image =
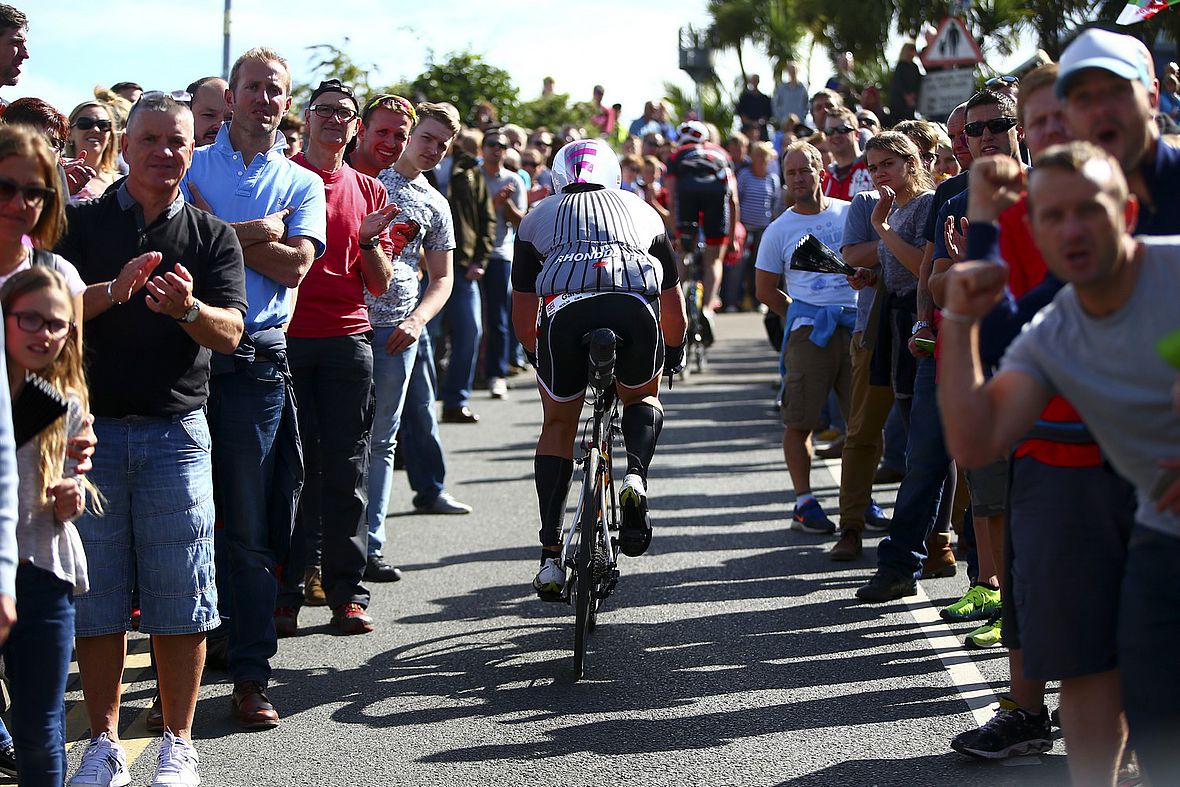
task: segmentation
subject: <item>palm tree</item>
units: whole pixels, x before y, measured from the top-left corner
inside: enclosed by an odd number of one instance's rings
[[[709,0],[708,9],[713,21],[714,42],[719,49],[732,49],[736,51],[743,87],[748,81],[743,58],[743,43],[754,40],[759,32],[759,17],[756,3],[752,0]]]

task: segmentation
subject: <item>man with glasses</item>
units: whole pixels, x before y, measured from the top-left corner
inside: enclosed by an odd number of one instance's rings
[[[823,187],[826,197],[847,201],[862,191],[867,191],[873,188],[871,177],[861,151],[858,133],[859,121],[856,114],[850,110],[840,107],[827,112],[822,128],[828,139],[834,162],[828,169],[828,177]]]
[[[480,417],[468,407],[482,333],[482,313],[481,281],[486,273],[496,225],[495,211],[490,190],[478,158],[453,144],[446,156],[426,177],[449,201],[456,243],[453,255],[455,278],[450,300],[431,323],[429,341],[435,344],[449,344],[449,362],[446,374],[439,387],[439,395],[443,402],[443,420],[452,423],[476,423]]]
[[[482,281],[486,312],[485,370],[489,392],[493,398],[504,399],[508,396],[507,381],[513,338],[510,327],[511,269],[516,230],[528,208],[525,184],[521,177],[504,166],[504,159],[508,144],[505,135],[493,133],[485,136],[482,145],[482,170],[495,212],[495,232],[486,271]],[[447,413],[447,385],[443,386],[444,421]]]
[[[119,742],[119,712],[132,588],[138,585],[141,611],[140,631],[152,634],[166,728],[154,784],[198,785],[198,753],[189,741],[204,661],[206,632],[218,626],[217,594],[214,582],[214,532],[213,481],[205,407],[209,393],[210,352],[231,353],[241,338],[247,308],[241,246],[226,223],[185,203],[179,188],[194,148],[191,111],[167,95],[156,99],[143,96],[131,111],[121,146],[130,171],[121,185],[97,199],[68,208],[68,231],[56,250],[77,264],[85,280],[86,344],[91,407],[97,419],[94,428],[103,449],[96,453],[91,477],[107,497],[105,516],[83,515],[77,522],[91,566],[91,591],[77,598],[76,645],[91,738],[70,786],[128,785],[127,758]]]
[[[291,77],[286,61],[275,51],[256,47],[239,56],[231,71],[226,99],[234,118],[221,126],[215,142],[196,151],[184,187],[191,201],[231,224],[243,249],[248,307],[242,340],[234,352],[214,355],[209,412],[212,430],[216,504],[223,527],[218,530],[220,610],[226,621],[217,634],[228,639],[228,667],[234,681],[232,711],[240,726],[253,729],[276,726],[278,715],[264,693],[271,673],[269,660],[277,650],[276,623],[290,634],[295,620],[275,620],[276,568],[287,548],[303,468],[292,465],[288,448],[297,438],[289,389],[285,326],[291,321],[295,290],[325,246],[325,190],[321,178],[285,157],[286,140],[276,129],[290,106]],[[368,598],[362,587],[334,596],[334,626],[351,632]]]
[[[325,184],[327,232],[326,253],[315,261],[300,286],[300,295],[287,331],[289,361],[299,407],[299,424],[307,471],[293,543],[276,605],[279,618],[295,617],[304,600],[302,579],[321,551],[322,585],[330,605],[338,606],[357,595],[368,596],[361,586],[363,576],[382,555],[367,552],[366,491],[373,357],[365,292],[378,297],[387,290],[393,272],[387,255],[393,251],[386,231],[397,211],[376,179],[358,172],[344,161],[345,150],[355,136],[360,107],[351,88],[334,79],[322,82],[312,93],[304,117],[308,133],[306,149],[291,160],[316,174]],[[358,633],[372,626],[354,615],[344,633]]]

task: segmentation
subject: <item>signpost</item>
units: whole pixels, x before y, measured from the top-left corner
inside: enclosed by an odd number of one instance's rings
[[[957,68],[928,72],[923,81],[919,105],[919,110],[924,117],[931,118],[945,117],[959,104],[969,98],[974,90],[975,77],[973,68]]]

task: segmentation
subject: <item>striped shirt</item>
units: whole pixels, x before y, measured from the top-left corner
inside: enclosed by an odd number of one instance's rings
[[[521,221],[517,237],[518,247],[525,245],[525,254],[518,253],[513,272],[513,289],[545,296],[566,293],[601,292],[623,292],[654,296],[661,291],[665,276],[663,263],[650,252],[658,243],[665,242],[665,227],[658,214],[641,197],[616,189],[595,188],[570,191],[544,199]],[[540,260],[539,273],[527,263],[530,259]]]
[[[778,212],[781,202],[781,184],[779,175],[770,168],[766,175],[761,177],[754,174],[750,166],[739,171],[737,177],[737,190],[742,224],[748,229],[763,229],[768,226]]]

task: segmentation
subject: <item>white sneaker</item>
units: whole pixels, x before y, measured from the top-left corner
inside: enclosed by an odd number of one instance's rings
[[[546,558],[539,572],[533,580],[533,587],[541,598],[545,600],[555,600],[559,598],[564,588],[566,578],[565,571],[558,558]]]
[[[506,379],[499,377],[489,378],[488,384],[491,398],[504,399],[508,398],[508,388]]]
[[[199,757],[195,748],[187,741],[172,734],[170,730],[165,729],[158,757],[158,763],[151,787],[172,787],[179,785],[186,787],[195,787],[201,783],[198,771]]]
[[[119,743],[111,741],[105,731],[90,741],[83,754],[80,766],[68,783],[68,787],[124,787],[130,783],[131,778],[127,768],[125,752]]]

